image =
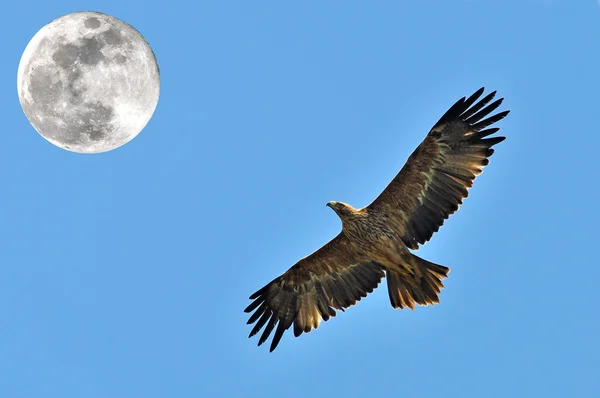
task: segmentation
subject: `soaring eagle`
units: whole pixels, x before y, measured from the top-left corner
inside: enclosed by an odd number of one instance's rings
[[[326,203],[342,220],[342,232],[315,252],[299,261],[287,271],[250,296],[253,301],[245,310],[250,316],[248,324],[256,323],[248,337],[254,336],[266,325],[258,343],[260,347],[276,327],[269,351],[276,348],[284,332],[292,326],[296,337],[309,332],[336,315],[336,309],[344,311],[376,288],[382,279],[386,276],[389,296],[393,308],[413,308],[417,305],[432,305],[439,302],[438,296],[443,286],[442,280],[448,276],[449,268],[425,260],[409,252],[428,241],[450,215],[456,211],[468,195],[468,191],[494,151],[492,147],[506,138],[501,136],[489,137],[500,129],[487,127],[506,117],[509,110],[484,118],[501,105],[503,98],[488,104],[495,96],[495,91],[476,102],[485,91],[481,88],[468,98],[462,97],[443,115],[408,159],[405,165],[380,195],[368,206],[358,209],[341,202]]]

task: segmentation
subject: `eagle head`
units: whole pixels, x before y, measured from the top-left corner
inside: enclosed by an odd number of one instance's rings
[[[339,217],[342,218],[352,215],[356,210],[351,206],[347,204],[342,202],[331,201],[327,203],[327,206],[334,210]]]

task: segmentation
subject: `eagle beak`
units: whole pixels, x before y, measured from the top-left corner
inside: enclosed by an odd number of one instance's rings
[[[330,201],[330,202],[327,203],[326,206],[332,208],[333,210],[333,206],[335,202]]]

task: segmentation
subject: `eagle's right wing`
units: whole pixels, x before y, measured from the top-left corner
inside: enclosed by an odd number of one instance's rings
[[[385,275],[382,267],[368,258],[358,254],[342,232],[314,253],[300,260],[286,272],[250,296],[253,301],[244,312],[254,312],[248,321],[248,325],[257,322],[248,336],[253,337],[266,324],[265,328],[258,342],[259,346],[266,341],[273,329],[277,326],[270,348],[270,352],[275,349],[285,331],[293,324],[295,337],[317,328],[322,320],[326,321],[337,314],[334,309],[342,310],[353,305],[375,289]]]
[[[434,126],[426,137],[411,155],[399,173],[379,196],[367,208],[369,212],[386,213],[388,222],[396,225],[398,230],[402,231],[402,239],[405,245],[411,249],[417,249],[419,244],[427,242],[450,215],[456,211],[468,194],[468,188],[472,187],[475,178],[489,162],[488,158],[494,153],[493,146],[506,138],[504,137],[489,137],[500,129],[488,127],[506,116],[510,111],[504,111],[485,118],[502,103],[502,98],[488,105],[494,96],[495,91],[476,102],[485,89],[481,88],[467,99],[463,97],[452,106]]]

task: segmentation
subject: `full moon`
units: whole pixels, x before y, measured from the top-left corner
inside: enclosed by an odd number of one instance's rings
[[[97,153],[109,151],[125,144],[137,136],[150,120],[157,106],[160,86],[159,69],[153,52],[141,34],[130,25],[114,17],[99,12],[76,12],[59,17],[38,31],[28,44],[20,60],[17,76],[18,96],[25,115],[37,132],[54,145],[69,151],[81,153]]]

